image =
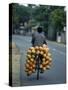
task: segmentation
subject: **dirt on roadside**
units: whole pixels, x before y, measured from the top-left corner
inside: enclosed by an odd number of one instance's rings
[[[10,45],[9,48],[9,75],[10,79],[9,79],[12,84],[12,86],[20,86],[20,53],[18,48],[17,47],[15,42],[13,42],[8,45]]]

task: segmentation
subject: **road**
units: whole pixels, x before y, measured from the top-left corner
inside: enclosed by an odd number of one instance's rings
[[[40,75],[40,79],[38,80],[36,80],[36,73],[31,75],[32,76],[27,77],[25,71],[24,72],[25,67],[24,66],[26,58],[26,53],[28,48],[31,47],[31,37],[25,36],[13,35],[12,37],[12,41],[14,41],[19,49],[20,51],[21,56],[20,61],[20,82],[21,86],[37,85],[41,85],[54,84],[61,84],[62,82],[62,84],[66,82],[66,47],[64,45],[56,43],[50,42],[52,41],[47,41],[48,45],[50,49],[50,51],[52,54],[52,66],[50,70],[45,71],[45,73],[41,74]]]

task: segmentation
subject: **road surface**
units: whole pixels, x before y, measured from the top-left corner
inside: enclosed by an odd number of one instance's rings
[[[20,51],[21,56],[20,61],[20,85],[23,86],[36,85],[40,85],[55,84],[62,84],[66,82],[66,47],[64,45],[56,43],[49,41],[47,41],[48,45],[50,49],[50,51],[52,54],[52,65],[51,69],[46,71],[42,74],[40,74],[40,79],[38,80],[36,80],[36,75],[38,74],[35,73],[28,77],[27,76],[24,70],[25,69],[24,65],[25,67],[26,57],[26,53],[29,47],[31,47],[31,37],[27,36],[25,36],[13,35],[12,37],[12,41],[14,41],[19,49]]]

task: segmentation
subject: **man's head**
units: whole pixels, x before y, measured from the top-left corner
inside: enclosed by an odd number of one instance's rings
[[[37,30],[38,33],[42,33],[42,27],[38,27]]]

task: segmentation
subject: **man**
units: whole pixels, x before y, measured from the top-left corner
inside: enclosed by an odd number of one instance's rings
[[[37,30],[37,32],[34,32],[32,35],[32,46],[42,46],[43,44],[47,44],[46,39],[46,38],[43,32],[42,27],[38,27]]]
[[[33,47],[38,46],[43,46],[41,45],[46,44],[47,46],[46,38],[43,32],[42,27],[38,27],[37,30],[37,32],[33,33],[32,36],[32,45]],[[36,61],[36,70],[39,66],[39,60],[38,60],[40,57],[40,63],[41,65],[42,61],[40,54],[37,58],[36,56],[37,63]],[[44,72],[41,68],[40,71],[40,73],[43,73]]]

